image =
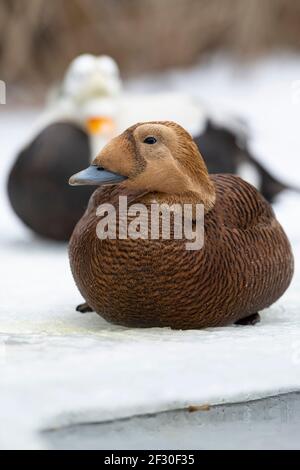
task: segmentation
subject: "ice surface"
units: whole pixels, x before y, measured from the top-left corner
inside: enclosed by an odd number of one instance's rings
[[[81,300],[69,270],[66,245],[45,242],[34,237],[11,212],[5,193],[6,175],[15,153],[30,128],[39,110],[13,110],[3,107],[0,119],[1,145],[0,174],[1,196],[0,257],[1,263],[0,344],[0,441],[3,448],[37,448],[42,446],[36,431],[68,424],[101,421],[152,412],[182,408],[192,404],[212,404],[242,401],[300,390],[300,275],[297,265],[300,252],[299,195],[288,191],[280,197],[275,209],[292,242],[296,260],[296,273],[290,289],[276,304],[262,314],[262,322],[254,327],[231,327],[194,331],[173,331],[169,329],[128,329],[108,324],[94,313],[81,315],[73,309]],[[159,77],[144,78],[127,84],[127,89],[151,90],[174,89],[190,92],[213,104],[219,103],[248,119],[252,129],[252,148],[272,171],[286,181],[300,185],[299,168],[300,142],[299,138],[300,106],[292,84],[300,78],[300,56],[281,56],[242,69],[222,58],[187,71],[175,71]]]

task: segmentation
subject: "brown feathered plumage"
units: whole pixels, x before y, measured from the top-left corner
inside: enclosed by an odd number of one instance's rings
[[[289,242],[272,209],[256,189],[238,177],[230,175],[208,175],[201,156],[191,138],[180,126],[168,122],[139,124],[132,127],[105,147],[93,163],[129,178],[119,185],[96,189],[91,199],[86,213],[76,226],[70,242],[70,263],[77,286],[89,306],[108,321],[128,326],[141,327],[166,326],[185,329],[225,325],[244,319],[271,305],[284,293],[291,281],[293,272],[293,258]],[[96,228],[99,218],[96,214],[97,207],[104,202],[116,203],[120,193],[129,195],[129,201],[149,203],[154,200],[171,203],[203,203],[205,208],[205,236],[203,248],[197,251],[186,250],[186,240],[131,240],[99,240],[96,234]],[[147,145],[144,140],[147,135],[156,136],[156,145]]]

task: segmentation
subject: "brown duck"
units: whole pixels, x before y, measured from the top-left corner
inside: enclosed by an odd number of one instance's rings
[[[255,188],[236,176],[224,174],[209,175],[198,149],[190,135],[178,125],[172,122],[150,122],[136,124],[106,145],[89,168],[73,176],[70,180],[71,185],[91,184],[100,186],[92,196],[85,214],[78,223],[71,238],[69,251],[71,267],[76,283],[86,302],[77,308],[81,311],[95,311],[110,322],[133,327],[170,327],[179,329],[200,328],[237,323],[247,324],[259,321],[258,312],[274,303],[285,291],[291,282],[293,271],[293,257],[290,244],[271,207]],[[117,204],[119,195],[127,195],[129,203],[137,202],[149,205],[152,201],[171,204],[204,204],[205,235],[203,248],[196,251],[186,249],[186,240],[118,239],[99,240],[95,231],[99,220],[96,210],[99,205],[106,202]]]

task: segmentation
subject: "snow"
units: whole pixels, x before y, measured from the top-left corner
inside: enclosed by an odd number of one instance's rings
[[[276,212],[292,242],[296,263],[295,275],[291,286],[282,298],[262,315],[262,322],[254,327],[239,327],[235,326],[197,331],[173,331],[169,329],[129,329],[109,324],[94,313],[80,315],[74,308],[81,300],[70,273],[66,245],[47,242],[34,237],[11,212],[5,193],[5,180],[16,151],[26,137],[39,110],[15,110],[4,108],[0,118],[1,140],[0,181],[1,188],[0,213],[1,300],[0,309],[0,413],[1,419],[0,440],[2,448],[41,448],[46,445],[39,437],[39,431],[64,425],[110,420],[137,415],[184,408],[189,405],[233,403],[300,390],[300,274],[297,264],[300,253],[300,230],[298,221],[300,196],[290,191],[283,194],[275,205]],[[125,88],[130,91],[176,90],[188,92],[211,103],[219,103],[248,119],[252,130],[252,148],[260,159],[276,174],[286,181],[300,186],[299,165],[300,142],[299,137],[300,107],[293,84],[300,78],[300,56],[272,56],[266,61],[239,68],[227,58],[218,57],[203,65],[184,71],[174,71],[155,77],[147,77],[127,83]]]

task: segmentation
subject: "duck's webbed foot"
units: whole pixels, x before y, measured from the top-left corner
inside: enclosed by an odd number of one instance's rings
[[[77,311],[81,313],[93,312],[93,309],[86,303],[81,303],[83,304],[79,304],[76,308],[76,312]]]
[[[259,313],[255,313],[250,315],[235,322],[236,325],[254,325],[257,323],[259,323],[261,319]]]

